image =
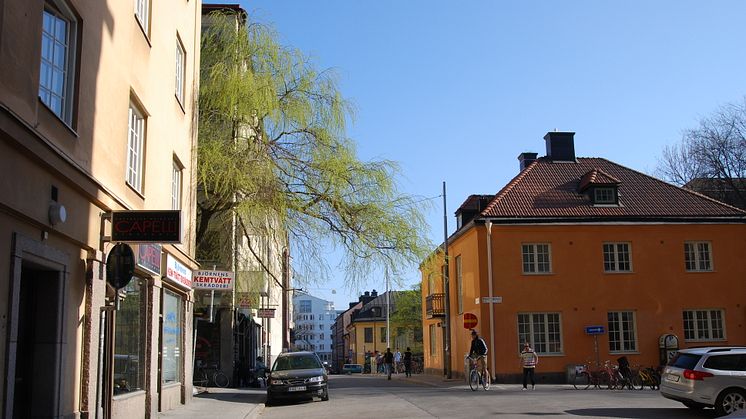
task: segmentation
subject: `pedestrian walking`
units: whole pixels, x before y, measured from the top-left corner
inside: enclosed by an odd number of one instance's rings
[[[383,358],[385,366],[385,371],[387,375],[387,379],[391,381],[392,368],[393,370],[394,355],[391,351],[390,348],[387,348],[385,354],[384,352]]]
[[[538,356],[531,347],[529,343],[526,342],[523,349],[520,354],[520,358],[523,369],[523,390],[527,390],[528,381],[530,378],[531,385],[531,389],[534,390],[535,388],[535,381],[534,374],[536,366],[538,363]]]
[[[395,353],[394,354],[394,373],[398,374],[399,366],[401,362],[401,359],[402,355],[398,348],[397,348]]]
[[[411,377],[412,357],[412,353],[410,347],[407,347],[403,358],[404,359],[405,373],[406,377]]]
[[[377,365],[378,351],[375,351],[370,357],[370,365],[371,367],[370,371],[372,375],[374,375],[378,373]]]

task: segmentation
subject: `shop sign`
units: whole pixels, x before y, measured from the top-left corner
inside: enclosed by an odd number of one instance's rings
[[[182,287],[188,289],[192,289],[192,271],[186,266],[181,263],[170,254],[166,254],[166,273],[165,278]]]
[[[264,308],[262,309],[258,309],[257,312],[257,317],[262,318],[274,318],[275,316],[275,309],[271,308]]]
[[[238,307],[243,309],[247,309],[251,308],[251,294],[246,292],[241,292],[236,294],[237,303]]]
[[[115,211],[111,213],[112,217],[111,241],[117,242],[166,243],[181,243],[181,210],[163,210],[149,211]]]
[[[218,290],[222,291],[231,290],[234,288],[234,272],[230,271],[202,270],[194,271],[193,280],[193,289]]]
[[[162,246],[158,244],[141,244],[138,246],[137,265],[155,274],[160,275],[161,271],[161,260]]]

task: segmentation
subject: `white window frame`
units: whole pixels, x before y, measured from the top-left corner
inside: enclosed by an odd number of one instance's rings
[[[713,265],[712,246],[710,241],[686,241],[684,244],[685,268],[687,272],[710,272],[714,270]]]
[[[175,95],[183,109],[185,104],[184,100],[185,88],[186,66],[186,52],[178,36],[176,40],[175,75]]]
[[[684,331],[684,340],[690,342],[700,342],[723,341],[727,340],[725,316],[725,310],[717,308],[702,308],[700,309],[687,309],[682,312],[683,325]]]
[[[517,314],[518,352],[523,348],[523,344],[528,341],[537,354],[552,355],[562,355],[564,350],[562,327],[562,317],[560,312],[523,312]],[[552,339],[553,334],[557,334],[557,339]],[[551,346],[555,346],[555,350],[549,350]]]
[[[128,136],[126,176],[126,183],[139,193],[142,193],[143,185],[144,156],[146,119],[143,112],[138,109],[133,103],[130,103],[129,109],[128,130]]]
[[[632,272],[631,243],[627,242],[605,242],[602,247],[604,267],[604,272],[609,273],[625,273]],[[622,265],[627,264],[626,268]]]
[[[607,316],[609,351],[611,353],[634,353],[638,352],[637,330],[636,323],[636,315],[635,311],[629,310],[624,310],[620,311],[608,311]]]
[[[596,204],[608,205],[617,203],[616,198],[616,191],[614,187],[597,187],[593,188],[593,202]]]
[[[552,268],[551,243],[522,243],[522,271],[524,275],[543,275],[552,273]],[[546,258],[546,260],[539,261],[540,256]]]
[[[436,273],[432,272],[428,274],[428,294],[426,295],[432,295],[434,294],[435,286],[435,274]]]
[[[182,199],[183,177],[183,168],[178,160],[174,159],[172,169],[172,188],[171,192],[172,208],[174,210],[182,210]]]
[[[149,29],[150,7],[150,0],[134,0],[134,13],[137,20],[139,24],[146,36],[149,36]]]
[[[436,348],[437,344],[436,325],[434,324],[430,324],[429,327],[429,335],[430,349],[429,347],[430,356],[432,357],[437,355],[437,351]]]
[[[42,17],[42,41],[40,59],[39,98],[53,113],[69,126],[71,126],[73,113],[75,69],[77,46],[77,20],[69,7],[62,1],[47,1],[44,6]],[[64,29],[57,27],[62,23],[66,25]],[[48,27],[46,22],[51,23],[52,27]],[[55,102],[59,99],[59,105]],[[52,29],[51,34],[48,29]]]
[[[455,257],[455,265],[457,285],[457,302],[458,314],[462,314],[464,306],[463,305],[463,271],[461,254]]]

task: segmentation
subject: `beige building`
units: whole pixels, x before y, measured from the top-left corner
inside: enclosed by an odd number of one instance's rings
[[[141,0],[129,1],[27,0],[0,2],[0,337],[0,404],[4,417],[152,417],[192,399],[192,329],[193,293],[189,284],[192,270],[198,267],[194,259],[194,150],[197,137],[196,94],[199,70],[200,0],[169,2]],[[131,245],[138,260],[133,280],[121,290],[118,310],[113,310],[115,290],[107,284],[105,261],[114,244],[109,239],[112,224],[102,215],[116,210],[181,210],[180,243]]]

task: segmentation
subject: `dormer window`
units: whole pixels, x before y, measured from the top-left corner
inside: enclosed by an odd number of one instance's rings
[[[609,204],[613,205],[617,204],[617,196],[615,187],[594,187],[593,190],[593,200],[594,204]]]
[[[587,195],[593,205],[619,205],[619,201],[618,188],[621,183],[621,181],[613,176],[599,169],[593,169],[585,174],[580,180],[579,185],[579,193]]]

